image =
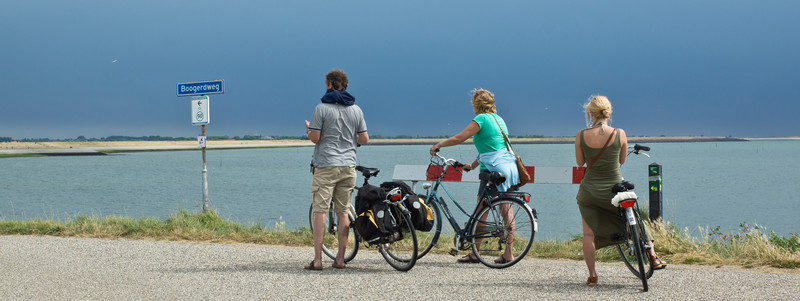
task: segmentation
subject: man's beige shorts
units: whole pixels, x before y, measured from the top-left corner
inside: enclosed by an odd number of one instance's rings
[[[348,211],[351,204],[352,195],[356,181],[356,175],[355,166],[334,166],[330,167],[315,168],[313,173],[311,189],[312,197],[312,211],[316,213],[321,212],[328,212],[331,200],[332,198],[335,205],[333,210],[337,213],[344,213]]]

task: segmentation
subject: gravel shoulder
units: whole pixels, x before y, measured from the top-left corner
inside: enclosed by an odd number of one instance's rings
[[[237,300],[246,299],[317,300],[361,299],[420,300],[486,299],[497,300],[546,299],[571,300],[605,300],[641,297],[656,300],[756,300],[797,300],[800,275],[797,270],[755,269],[685,265],[671,265],[665,270],[657,271],[650,281],[650,292],[642,292],[640,282],[620,263],[598,263],[600,283],[596,288],[585,287],[586,272],[584,262],[557,260],[527,259],[508,269],[496,270],[477,264],[457,264],[454,257],[443,255],[427,255],[409,272],[398,272],[387,265],[375,249],[359,250],[357,257],[343,270],[330,268],[331,260],[324,259],[326,267],[323,271],[308,271],[301,269],[312,257],[312,248],[240,244],[227,244],[134,240],[118,240],[25,236],[0,236],[0,300],[108,299],[123,300],[140,299],[155,300],[194,299]]]

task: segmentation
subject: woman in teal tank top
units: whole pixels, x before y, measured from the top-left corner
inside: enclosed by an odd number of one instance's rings
[[[503,132],[508,136],[508,132],[505,122],[497,113],[493,94],[486,90],[472,90],[471,102],[476,115],[466,128],[460,133],[432,146],[429,154],[434,155],[440,148],[457,145],[462,143],[471,137],[479,155],[473,162],[464,166],[464,171],[469,171],[480,166],[481,172],[489,172],[498,171],[506,175],[506,181],[497,187],[500,192],[515,191],[519,182],[519,175],[517,169],[515,156],[506,148]],[[495,262],[502,263],[513,260],[511,251],[512,241],[503,255],[495,260]],[[480,261],[471,253],[457,260],[463,263],[476,263]],[[484,179],[480,185],[478,196],[481,195],[486,183]]]

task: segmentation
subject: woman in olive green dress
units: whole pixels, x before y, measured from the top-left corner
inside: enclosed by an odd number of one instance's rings
[[[583,254],[590,274],[586,284],[594,287],[597,283],[597,276],[595,268],[595,249],[618,244],[623,240],[623,222],[619,216],[618,209],[612,205],[610,201],[615,196],[611,188],[622,181],[620,170],[620,164],[625,164],[627,153],[627,137],[624,130],[612,128],[607,124],[611,121],[612,106],[606,96],[594,96],[584,107],[588,128],[577,133],[575,140],[575,148],[576,162],[578,166],[589,165],[581,182],[577,198],[583,224]],[[658,258],[652,246],[652,238],[645,229],[645,237],[651,247],[649,251],[650,259],[653,269],[663,269],[667,264]],[[608,141],[607,147],[603,149]]]

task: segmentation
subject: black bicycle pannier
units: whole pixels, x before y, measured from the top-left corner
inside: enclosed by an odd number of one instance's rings
[[[433,228],[434,220],[432,210],[426,203],[426,198],[423,196],[413,195],[412,197],[408,197],[405,201],[405,204],[411,214],[411,218],[413,225],[414,223],[415,230],[422,231],[429,231]]]
[[[387,203],[383,202],[379,202],[372,205],[371,210],[374,215],[375,221],[381,234],[384,238],[388,238],[397,232],[398,226],[398,221],[392,212]]]
[[[368,184],[366,184],[359,189],[355,201],[355,206],[356,214],[360,216],[363,213],[370,209],[372,205],[378,202],[381,202],[386,199],[386,194],[384,190],[380,187]]]
[[[432,211],[430,207],[425,203],[425,199],[421,199],[405,182],[399,181],[392,182],[385,182],[381,184],[381,188],[388,191],[394,188],[400,188],[404,198],[404,205],[409,210],[414,228],[419,231],[427,231],[431,230],[434,224]]]
[[[373,212],[371,210],[367,210],[362,213],[356,218],[354,227],[363,240],[369,243],[377,243],[382,239],[382,235],[375,220]]]
[[[367,242],[373,244],[391,242],[398,240],[402,237],[399,231],[399,224],[398,220],[394,215],[388,204],[382,201],[376,202],[368,209],[357,217],[355,223],[356,229],[361,237]]]

